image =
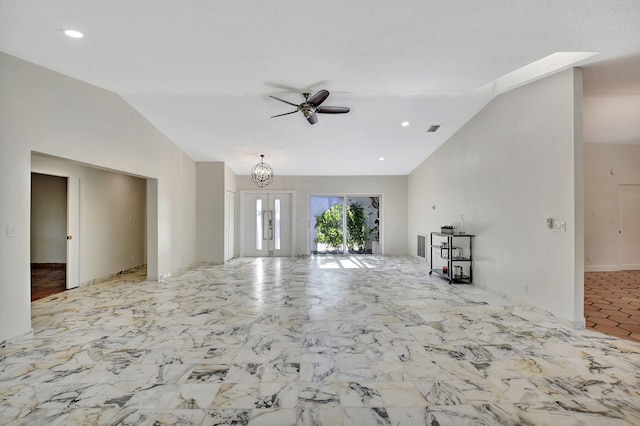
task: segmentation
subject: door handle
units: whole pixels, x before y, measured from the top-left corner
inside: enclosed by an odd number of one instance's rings
[[[263,240],[265,240],[267,239],[265,231],[265,221],[267,220],[266,215],[267,210],[263,210],[262,221],[262,230]]]
[[[272,240],[273,240],[273,210],[269,211],[269,239]]]

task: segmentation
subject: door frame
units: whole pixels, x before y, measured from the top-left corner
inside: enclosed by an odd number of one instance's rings
[[[236,218],[239,219],[240,225],[240,235],[239,239],[240,243],[239,257],[245,257],[245,222],[244,218],[245,210],[245,195],[252,194],[290,194],[291,196],[291,257],[296,257],[296,248],[295,244],[296,238],[296,190],[272,190],[265,189],[261,190],[240,190],[240,210]]]
[[[236,214],[235,210],[236,200],[236,192],[226,190],[225,195],[225,201],[224,242],[224,262],[235,257],[235,232]]]

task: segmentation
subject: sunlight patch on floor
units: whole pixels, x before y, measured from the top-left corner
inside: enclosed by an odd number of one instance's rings
[[[338,255],[336,256],[321,256],[317,257],[317,264],[322,269],[372,269],[376,267],[373,264],[364,260],[365,256],[350,256]]]

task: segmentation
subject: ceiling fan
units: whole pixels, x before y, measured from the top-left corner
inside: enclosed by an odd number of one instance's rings
[[[315,124],[319,121],[315,113],[338,114],[347,113],[350,111],[350,107],[328,106],[320,106],[326,100],[329,95],[329,91],[323,89],[319,91],[312,96],[308,93],[302,93],[302,95],[305,99],[303,103],[297,104],[292,103],[274,96],[270,96],[270,97],[295,107],[297,110],[286,113],[273,116],[270,118],[273,118],[296,113],[300,111],[311,125]]]

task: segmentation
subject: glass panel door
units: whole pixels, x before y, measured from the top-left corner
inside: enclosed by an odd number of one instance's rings
[[[348,198],[346,210],[347,216],[346,231],[346,242],[349,253],[368,254],[379,254],[379,196],[355,196]]]
[[[345,226],[343,218],[344,200],[344,196],[312,196],[310,201],[311,223],[311,254],[318,254],[344,253],[344,231]]]
[[[243,232],[244,233],[242,251],[244,256],[293,256],[293,223],[292,219],[293,215],[292,193],[270,193],[262,192],[247,192],[243,194],[244,215]]]
[[[263,209],[262,204],[263,200],[261,198],[257,198],[255,206],[256,222],[255,241],[256,245],[255,246],[256,251],[262,251],[263,231]]]
[[[310,222],[311,254],[334,254],[339,253],[380,254],[380,195],[369,196],[363,195],[353,196],[310,196]]]

